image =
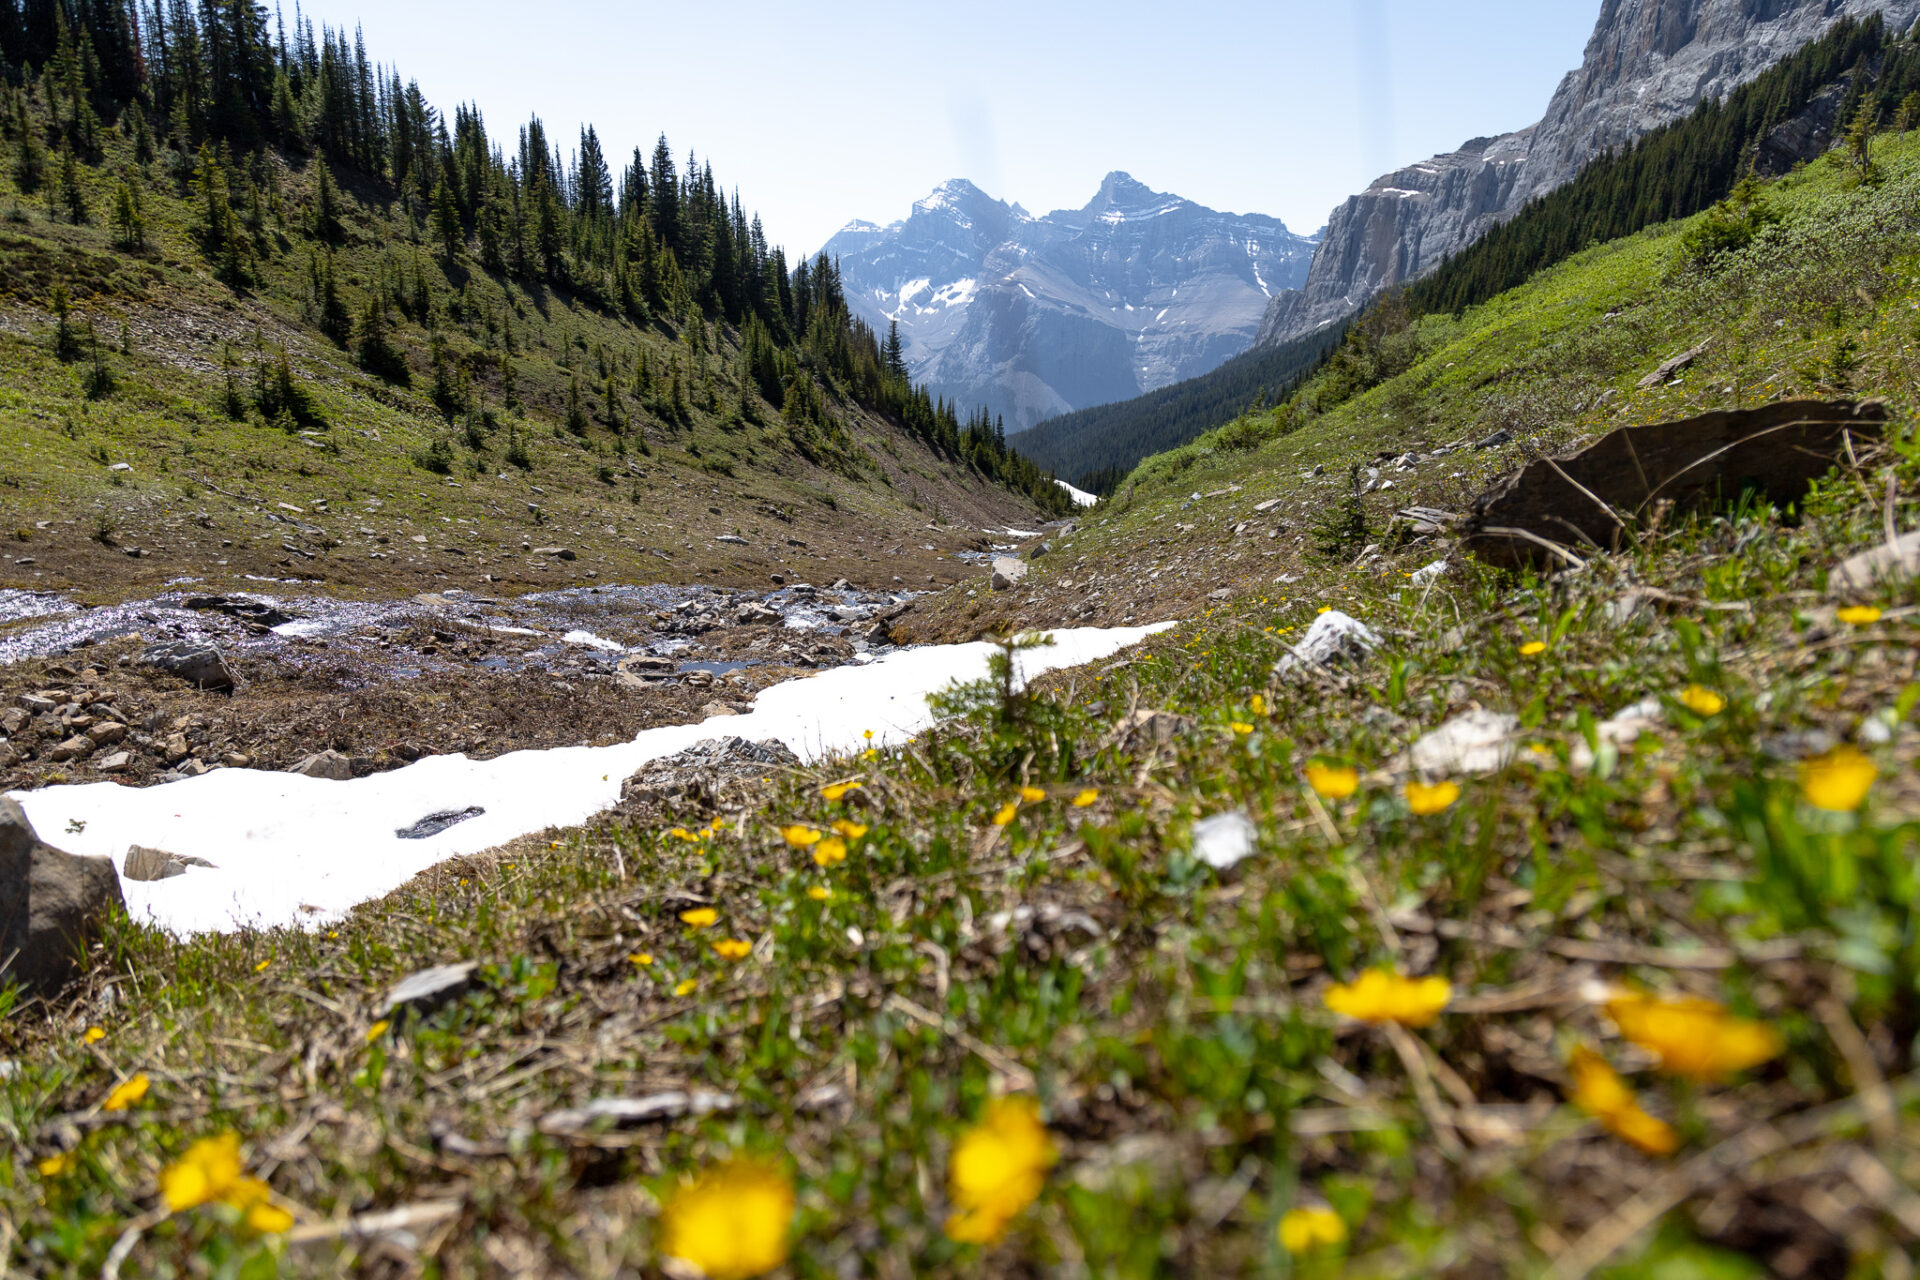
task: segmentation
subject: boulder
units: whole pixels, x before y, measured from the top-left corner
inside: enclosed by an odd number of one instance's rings
[[[83,734],[74,736],[62,742],[49,753],[48,759],[54,763],[64,763],[78,759],[82,759],[91,754],[94,749],[94,742]]]
[[[570,548],[560,547],[534,548],[533,555],[559,559],[563,561],[573,561],[577,559],[577,553]]]
[[[1870,591],[1884,584],[1909,582],[1920,578],[1920,530],[1903,535],[1892,543],[1882,545],[1848,558],[1833,571],[1829,579],[1829,590],[1836,594]]]
[[[41,842],[21,807],[11,799],[0,797],[0,973],[31,991],[54,990],[78,972],[86,949],[110,911],[125,908],[119,878],[109,858],[73,856]]]
[[[1367,626],[1344,612],[1331,610],[1318,616],[1303,639],[1276,665],[1275,672],[1284,675],[1310,665],[1325,668],[1364,661],[1380,644],[1380,638]]]
[[[730,786],[750,777],[755,783],[773,769],[794,767],[800,763],[796,755],[777,739],[752,742],[734,735],[701,742],[674,755],[651,761],[624,782],[621,794],[622,806],[716,808]]]
[[[990,586],[992,590],[1008,590],[1025,580],[1030,568],[1027,563],[1016,558],[1003,556],[993,559]]]
[[[127,772],[132,768],[133,758],[129,752],[119,750],[98,760],[95,765],[99,772],[106,774],[118,774]],[[4,758],[4,750],[0,748],[0,759]]]
[[[308,756],[292,767],[288,772],[312,778],[335,781],[346,781],[354,777],[351,758],[339,752],[330,749]]]
[[[226,690],[235,687],[235,678],[225,658],[216,646],[204,642],[183,640],[151,646],[142,652],[140,661],[145,664],[158,667],[200,688],[210,690]]]
[[[1498,772],[1513,759],[1521,726],[1518,718],[1513,715],[1478,709],[1454,718],[1415,741],[1407,762],[1416,773],[1430,777]]]
[[[744,604],[735,612],[735,625],[745,626],[760,625],[777,625],[784,619],[778,610],[756,601],[751,601]]]
[[[215,864],[196,857],[184,856],[148,847],[132,846],[124,857],[122,873],[127,881],[150,882],[173,878],[186,874],[190,867],[214,868]]]

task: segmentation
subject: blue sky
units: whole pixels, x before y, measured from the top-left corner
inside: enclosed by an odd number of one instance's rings
[[[951,3],[624,3],[607,0],[301,0],[314,21],[364,28],[372,57],[397,64],[443,110],[462,100],[478,103],[494,136],[512,140],[516,126],[537,110],[556,137],[575,138],[581,122],[593,121],[612,156],[666,133],[680,155],[693,148],[762,216],[773,241],[809,252],[850,219],[892,222],[941,181],[961,176],[1034,212],[1084,205],[1110,169],[1216,208],[1281,216],[1296,232],[1313,232],[1336,204],[1386,170],[1537,120],[1564,74],[1578,65],[1601,0],[1273,0],[1174,5],[1123,0],[973,0]]]

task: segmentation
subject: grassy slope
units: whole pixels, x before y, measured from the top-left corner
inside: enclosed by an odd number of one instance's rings
[[[434,297],[438,331],[465,366],[480,367],[473,401],[494,419],[474,446],[431,404],[430,332],[393,313],[414,373],[410,389],[383,384],[317,331],[308,264],[320,246],[307,230],[317,171],[267,162],[276,200],[262,231],[272,248],[251,288],[238,294],[213,279],[192,235],[193,207],[160,161],[141,171],[115,134],[103,165],[85,173],[92,223],[50,222],[44,200],[0,193],[8,213],[0,240],[0,523],[32,532],[26,568],[0,562],[0,582],[41,587],[76,586],[101,594],[152,586],[188,571],[211,579],[296,572],[350,589],[393,590],[440,577],[470,587],[490,576],[510,588],[600,579],[758,583],[780,566],[803,578],[888,581],[884,552],[936,516],[964,529],[1032,520],[1030,505],[937,458],[904,432],[849,403],[833,407],[844,434],[803,458],[780,411],[756,400],[756,422],[730,422],[738,335],[709,324],[700,332],[636,327],[555,292],[496,281],[471,262],[447,268],[420,229],[372,190],[347,191],[346,236],[333,255],[342,294],[356,316],[385,263],[411,281],[418,265]],[[284,347],[326,423],[305,437],[222,412],[223,359],[238,361],[241,392]],[[61,281],[74,293],[77,321],[93,324],[119,387],[103,401],[83,394],[89,361],[63,364],[52,357],[50,296]],[[632,377],[641,354],[663,376],[675,360],[690,385],[691,425],[671,426],[643,408]],[[123,175],[142,191],[150,248],[136,257],[113,248],[111,190]],[[571,368],[580,368],[593,424],[582,439],[564,431]],[[603,419],[603,358],[619,373],[629,433],[618,436]],[[436,439],[453,443],[453,473],[445,478],[418,467],[412,457]],[[511,329],[518,413],[509,410],[497,365]],[[522,546],[569,545],[580,557],[569,565],[527,557]],[[511,434],[527,442],[530,471],[506,461]],[[282,502],[302,508],[298,529],[275,520]],[[695,367],[711,370],[716,394],[709,403]],[[723,533],[747,537],[745,551],[712,541]],[[118,352],[124,324],[131,354]]]
[[[1912,1046],[1920,1021],[1912,590],[1884,590],[1880,623],[1843,626],[1823,585],[1828,564],[1881,538],[1883,483],[1894,480],[1894,519],[1915,525],[1914,336],[1920,147],[1888,148],[1886,185],[1862,192],[1826,163],[1781,186],[1789,236],[1708,282],[1670,282],[1672,229],[1600,249],[1462,321],[1428,321],[1426,358],[1408,374],[1251,453],[1209,442],[1144,467],[1138,491],[1040,567],[1036,601],[1082,560],[1143,584],[1148,563],[1176,560],[1242,586],[1280,570],[1311,575],[1199,616],[1127,663],[1059,679],[1035,706],[980,705],[913,748],[781,776],[734,798],[710,843],[619,820],[439,869],[334,931],[172,942],[123,926],[93,983],[60,1008],[17,1013],[0,1043],[22,1065],[0,1091],[13,1156],[0,1164],[0,1257],[34,1272],[93,1274],[120,1232],[152,1206],[157,1170],[196,1136],[231,1129],[317,1241],[260,1241],[208,1211],[145,1227],[128,1270],[255,1267],[324,1275],[372,1256],[327,1225],[355,1212],[452,1199],[458,1216],[417,1245],[444,1275],[531,1269],[600,1276],[649,1264],[658,1200],[686,1170],[738,1148],[777,1152],[799,1182],[795,1275],[1536,1275],[1594,1245],[1614,1277],[1906,1274],[1920,1125]],[[1232,531],[1254,501],[1277,496],[1303,521],[1330,491],[1298,479],[1300,467],[1512,427],[1545,443],[1842,374],[1899,408],[1896,446],[1823,485],[1796,522],[1765,511],[1666,527],[1578,578],[1514,583],[1463,566],[1430,593],[1400,576],[1436,552],[1416,545],[1356,572],[1244,551]],[[947,1154],[988,1093],[1033,1085],[1065,1155],[1038,1206],[987,1256],[943,1239]],[[1785,1037],[1785,1055],[1724,1085],[1688,1086],[1660,1077],[1588,1002],[1602,979],[1724,999]],[[1519,714],[1529,747],[1436,818],[1410,815],[1390,762],[1421,731],[1477,705]],[[1459,999],[1436,1026],[1401,1039],[1339,1023],[1321,1005],[1326,982],[1394,961],[1452,979]],[[1637,1155],[1564,1103],[1575,1042],[1605,1052],[1685,1143],[1673,1161]],[[540,1134],[538,1117],[589,1098],[684,1086],[735,1092],[737,1113],[574,1137]],[[1286,637],[1337,602],[1384,631],[1388,650],[1346,683],[1284,683],[1270,669]],[[488,987],[419,1024],[367,1039],[379,992],[408,969],[468,957],[490,963]],[[1837,817],[1802,804],[1795,762],[1822,735],[1862,743],[1882,772],[1863,814]],[[1274,1242],[1280,1213],[1321,1196],[1351,1224],[1346,1258],[1289,1259]],[[1192,822],[1237,807],[1258,824],[1257,855],[1218,877],[1189,854]],[[844,815],[872,827],[845,863],[824,873],[782,841],[777,824]],[[1599,720],[1646,696],[1662,699],[1664,726],[1586,768],[1571,763]],[[1509,457],[1472,455],[1407,479],[1384,503],[1456,499]],[[1626,389],[1656,362],[1712,333],[1715,349],[1682,385],[1635,397]],[[1354,763],[1363,779],[1353,799],[1321,802],[1299,780],[1311,760]],[[1135,705],[1191,715],[1193,729],[1158,747],[1118,727]],[[103,1116],[97,1101],[136,1069],[155,1081],[141,1110]],[[1630,584],[1668,592],[1661,606],[1619,623],[1608,609]],[[1703,718],[1674,699],[1690,683],[1724,694],[1725,710]],[[1022,782],[1048,792],[1001,829],[990,820]],[[719,934],[753,941],[749,959],[723,962],[707,945]],[[678,921],[695,902],[721,912],[712,935]],[[33,1161],[77,1149],[73,1172],[42,1177]],[[866,787],[831,803],[820,784],[848,776]],[[1857,370],[1832,361],[1844,336],[1860,344]],[[1183,512],[1188,491],[1244,487]],[[1023,907],[1036,923],[1003,929],[993,913]]]

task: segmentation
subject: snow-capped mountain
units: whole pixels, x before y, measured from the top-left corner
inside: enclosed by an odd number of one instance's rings
[[[1129,398],[1211,370],[1250,346],[1273,295],[1303,285],[1316,240],[1292,234],[1278,218],[1217,212],[1115,172],[1085,208],[1033,217],[1018,205],[1002,203],[965,180],[950,181],[916,204],[910,217],[886,227],[854,221],[830,241],[851,307],[882,333],[897,320],[910,371],[936,394],[955,400],[964,412],[983,404],[1005,417],[1009,433],[1060,413]]]

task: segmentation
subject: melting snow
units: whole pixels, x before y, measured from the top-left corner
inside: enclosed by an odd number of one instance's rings
[[[1056,480],[1055,483],[1065,490],[1077,505],[1081,507],[1091,507],[1097,504],[1099,500],[1097,496],[1077,488],[1062,480]]]
[[[227,769],[161,787],[133,788],[106,782],[14,794],[41,835],[71,852],[120,859],[133,844],[206,859],[216,866],[161,882],[122,884],[130,914],[177,934],[323,925],[448,858],[483,851],[547,828],[581,823],[618,803],[622,782],[642,765],[723,733],[753,740],[777,738],[806,760],[850,753],[866,745],[862,731],[873,729],[878,746],[904,743],[934,723],[925,697],[954,681],[984,678],[994,646],[980,643],[898,651],[864,666],[846,666],[763,690],[752,713],[719,722],[648,729],[630,743],[604,748],[577,747],[515,753],[482,762],[455,755],[429,757],[403,769],[339,783],[279,772]],[[1173,624],[1151,628],[1056,630],[1054,645],[1018,655],[1021,678],[1102,659]],[[397,835],[428,815],[477,807],[486,812],[425,840],[404,840]]]
[[[567,632],[563,637],[563,642],[609,652],[626,652],[626,646],[606,639],[584,630],[575,630]]]

